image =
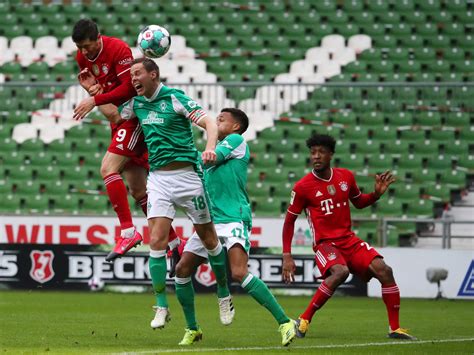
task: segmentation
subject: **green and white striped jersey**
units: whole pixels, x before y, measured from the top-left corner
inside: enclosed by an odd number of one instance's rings
[[[150,171],[156,170],[174,161],[184,161],[198,164],[198,153],[194,144],[191,122],[198,123],[201,118],[206,116],[206,112],[192,99],[185,95],[183,91],[167,87],[161,84],[150,99],[143,96],[136,96],[119,107],[120,116],[124,119],[129,119],[137,117],[142,128],[149,156]]]
[[[249,163],[250,155],[248,146],[243,137],[239,134],[230,134],[216,145],[217,160],[215,165],[205,167],[205,179],[206,189],[210,197],[211,209],[214,223],[244,222],[250,229],[252,222],[251,209],[248,196],[246,189],[247,181],[247,168]]]

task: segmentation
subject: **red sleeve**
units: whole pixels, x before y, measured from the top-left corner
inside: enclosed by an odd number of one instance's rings
[[[356,197],[351,198],[352,203],[356,208],[361,209],[369,206],[373,204],[378,200],[376,197],[374,192],[373,192],[369,194],[361,194]]]
[[[350,181],[351,181],[350,192],[349,196],[352,203],[356,208],[361,209],[369,206],[376,202],[378,200],[373,192],[369,194],[362,194],[359,188],[356,183],[354,175],[350,172],[351,176]]]
[[[283,227],[282,238],[283,249],[283,253],[291,253],[291,246],[294,233],[294,225],[296,220],[298,216],[290,212],[287,212],[284,223]]]
[[[136,96],[136,92],[131,83],[130,70],[133,59],[131,50],[124,42],[118,42],[115,48],[113,48],[114,55],[112,64],[118,80],[120,84],[109,92],[95,96],[95,102],[97,106],[112,103],[118,106],[123,103]]]
[[[130,74],[128,71],[119,77],[120,85],[115,88],[108,93],[100,94],[94,96],[95,102],[97,106],[103,105],[111,103],[119,106],[133,97],[136,96],[136,92],[134,88],[131,83]]]

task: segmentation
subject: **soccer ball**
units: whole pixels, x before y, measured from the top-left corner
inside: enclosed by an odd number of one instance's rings
[[[141,30],[138,36],[137,42],[137,46],[145,56],[152,58],[159,58],[167,53],[171,45],[171,38],[169,32],[164,28],[160,26],[156,25],[150,25]]]
[[[90,289],[90,290],[95,292],[100,291],[104,288],[105,284],[99,277],[97,277],[95,276],[88,280],[88,285]]]

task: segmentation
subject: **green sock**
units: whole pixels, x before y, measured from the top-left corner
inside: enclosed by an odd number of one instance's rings
[[[164,251],[157,251],[151,250],[150,253],[149,264],[149,268],[150,274],[152,281],[153,289],[155,293],[156,301],[156,305],[160,307],[164,307],[168,308],[168,303],[166,295],[166,277],[167,271],[166,256],[165,258],[166,252]]]
[[[226,256],[225,251],[222,247],[220,241],[218,245],[214,250],[207,250],[208,254],[209,262],[214,273],[216,277],[217,287],[217,294],[219,298],[229,297],[230,293],[227,282],[227,273]]]
[[[241,285],[256,301],[270,311],[270,312],[280,325],[281,324],[286,323],[290,321],[289,317],[286,314],[266,285],[262,280],[248,272]]]
[[[186,320],[187,328],[193,330],[198,330],[198,325],[196,319],[195,313],[194,296],[194,290],[192,282],[190,277],[186,278],[181,278],[175,277],[175,284],[176,296],[182,307],[184,314]]]

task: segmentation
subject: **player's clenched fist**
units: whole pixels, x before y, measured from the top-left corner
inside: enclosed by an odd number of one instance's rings
[[[217,156],[214,150],[206,150],[202,152],[202,156],[201,157],[204,164],[211,164],[215,162],[217,158]]]

